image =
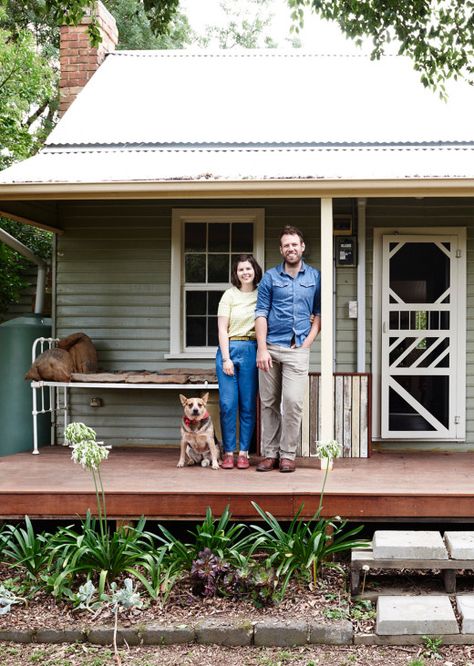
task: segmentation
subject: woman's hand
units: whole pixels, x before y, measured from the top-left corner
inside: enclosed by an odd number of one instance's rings
[[[231,359],[226,359],[228,360],[223,361],[223,368],[224,374],[231,376],[235,375],[234,374],[234,365]]]

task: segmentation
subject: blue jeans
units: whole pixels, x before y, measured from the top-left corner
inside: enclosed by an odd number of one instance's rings
[[[256,341],[229,341],[230,357],[234,365],[234,376],[225,375],[222,366],[222,355],[219,347],[216,357],[216,370],[219,386],[219,395],[220,417],[224,452],[229,453],[236,451],[237,411],[239,415],[239,427],[240,451],[248,451],[251,443],[256,421],[256,399],[258,387],[258,376],[256,364],[256,356],[257,346]]]

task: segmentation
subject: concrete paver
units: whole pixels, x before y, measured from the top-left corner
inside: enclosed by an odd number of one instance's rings
[[[444,533],[444,538],[449,555],[453,559],[474,560],[474,531],[448,531]]]
[[[474,634],[474,595],[467,594],[465,595],[458,595],[456,599],[458,611],[461,617],[461,633],[466,634]]]
[[[448,552],[439,531],[390,530],[378,530],[374,532],[373,541],[373,550],[374,558],[379,559],[448,559]]]
[[[459,630],[454,611],[447,595],[435,595],[431,596],[379,596],[377,608],[376,633],[380,635],[425,635],[458,634]]]

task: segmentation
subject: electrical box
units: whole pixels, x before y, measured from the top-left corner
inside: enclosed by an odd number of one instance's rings
[[[357,240],[356,236],[335,236],[335,252],[336,266],[345,267],[353,267],[357,266]]]

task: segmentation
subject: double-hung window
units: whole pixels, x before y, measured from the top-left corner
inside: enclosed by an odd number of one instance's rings
[[[230,286],[231,268],[236,257],[241,254],[253,254],[263,269],[264,237],[264,209],[173,209],[172,221],[171,290],[170,352],[169,356],[210,357],[214,355],[218,343],[217,330],[217,310],[219,301],[224,291]]]

